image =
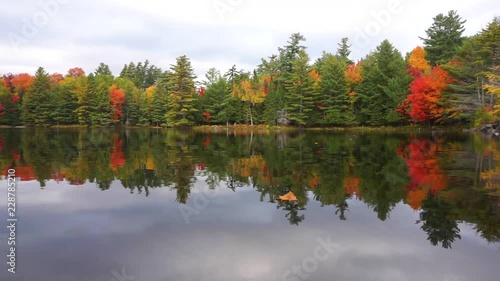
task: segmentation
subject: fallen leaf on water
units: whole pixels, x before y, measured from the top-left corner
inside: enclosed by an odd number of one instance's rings
[[[294,193],[292,192],[288,192],[288,193],[282,196],[280,196],[279,195],[278,200],[285,201],[296,201],[297,199]]]

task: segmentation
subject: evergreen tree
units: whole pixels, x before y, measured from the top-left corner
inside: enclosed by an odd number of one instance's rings
[[[427,58],[432,65],[448,63],[456,53],[457,49],[462,45],[464,38],[462,35],[465,29],[463,24],[467,21],[463,19],[456,13],[458,12],[451,10],[447,15],[439,14],[433,18],[434,22],[430,28],[426,30],[427,38],[419,37],[424,43],[425,49],[427,53]]]
[[[320,70],[321,76],[319,94],[321,98],[318,104],[322,106],[325,115],[321,116],[325,119],[324,123],[339,125],[351,125],[354,123],[355,119],[352,109],[352,105],[350,101],[347,83],[345,77],[345,72],[348,66],[348,62],[346,58],[338,55],[324,54],[322,60],[322,67]]]
[[[225,74],[225,76],[229,82],[230,84],[230,92],[232,93],[234,89],[237,77],[241,74],[236,68],[236,65],[233,65]]]
[[[300,50],[297,57],[292,62],[292,71],[287,82],[287,88],[288,92],[286,96],[286,110],[290,120],[294,124],[301,126],[308,125],[308,113],[312,111],[313,105],[313,88],[314,80],[310,73],[312,68],[309,64],[309,57],[305,51]]]
[[[287,124],[292,120],[288,120],[289,115],[287,111],[290,107],[287,103],[290,99],[287,97],[288,88],[292,81],[293,63],[298,57],[301,52],[305,52],[306,48],[303,44],[306,40],[302,34],[298,33],[293,33],[286,45],[282,48],[278,48],[279,55],[278,58],[278,67],[279,75],[275,78],[276,84],[277,97],[272,98],[273,102],[275,100],[279,101],[277,118],[281,121],[277,123]]]
[[[375,126],[379,126],[399,122],[399,117],[395,111],[397,107],[406,97],[409,91],[408,89],[411,79],[406,70],[406,64],[400,52],[388,41],[384,40],[376,49],[376,51],[372,53],[364,60],[362,70],[363,80],[356,98],[356,106],[359,110],[358,121],[361,123]]]
[[[94,92],[88,94],[91,98],[92,96],[90,110],[91,108],[90,116],[92,125],[97,126],[110,126],[113,122],[112,118],[113,112],[111,107],[110,92],[110,88],[113,83],[113,77],[108,75],[100,75],[95,77],[95,81],[91,81],[89,76],[89,90]]]
[[[148,68],[149,61],[146,61],[144,66],[142,62],[138,62],[134,72],[132,73],[132,77],[129,77],[134,83],[136,87],[142,90],[144,90],[144,84],[146,72],[147,66]]]
[[[57,125],[66,124],[64,125],[76,124],[78,119],[75,111],[78,105],[78,98],[76,85],[76,79],[73,79],[75,82],[71,84],[58,84],[54,86],[53,93],[54,99],[53,101],[54,109],[51,113],[52,118]],[[81,76],[77,78],[82,78],[86,79],[86,76]]]
[[[171,66],[171,74],[168,81],[169,99],[167,106],[167,112],[165,116],[167,119],[168,125],[173,127],[182,126],[190,126],[194,124],[194,113],[197,111],[194,105],[196,97],[195,85],[194,84],[195,75],[189,59],[185,56],[182,56],[176,59],[176,64]]]
[[[22,107],[22,117],[26,126],[46,126],[50,125],[50,118],[52,110],[53,110],[52,101],[53,96],[51,92],[51,87],[50,78],[47,72],[41,67],[39,67],[35,74],[34,82],[27,95],[24,96]]]
[[[95,96],[96,88],[95,76],[91,73],[87,78],[84,86],[81,90],[77,92],[76,97],[76,109],[73,111],[75,112],[78,124],[83,125],[92,125],[91,114],[91,105],[92,101]]]
[[[94,73],[96,76],[101,75],[112,75],[112,73],[108,65],[101,62],[97,68]]]
[[[170,72],[166,72],[157,81],[155,94],[153,97],[153,108],[151,113],[151,117],[152,121],[155,126],[166,126],[166,120],[165,116],[167,112],[167,109],[169,98],[168,78],[171,77]]]
[[[227,92],[223,99],[222,110],[219,118],[228,125],[229,123],[233,123],[242,122],[244,119],[244,103],[238,98],[231,94],[232,93]]]
[[[225,99],[227,94],[227,90],[230,86],[228,81],[215,69],[211,69],[206,74],[207,82],[203,84],[207,87],[204,94],[204,100],[207,102],[204,106],[210,114],[210,121],[213,123],[224,123],[227,121],[223,114],[224,110],[225,103]]]
[[[144,86],[143,84],[144,89],[146,89],[155,84],[157,81],[162,75],[162,69],[153,65],[150,65],[146,70],[144,82]],[[148,62],[147,59],[146,62]]]
[[[349,65],[350,64],[354,62],[349,59],[349,55],[351,54],[350,47],[352,46],[348,43],[349,41],[350,40],[346,37],[342,38],[340,43],[338,43],[337,53],[336,54],[341,57],[345,59]]]
[[[279,84],[279,79],[277,79],[279,75],[279,71],[280,63],[277,55],[273,55],[269,57],[269,61],[262,59],[261,63],[258,67],[258,71],[265,77],[267,81],[265,86],[267,91],[267,96],[264,102],[264,109],[262,115],[262,121],[267,124],[271,124],[276,125],[277,123],[278,117],[280,110],[284,109],[284,92],[281,88]]]
[[[128,77],[129,73],[128,66],[127,64],[124,64],[124,67],[123,67],[121,72],[120,73],[119,77]]]
[[[139,124],[147,126],[151,125],[153,123],[152,119],[152,115],[154,107],[153,103],[154,101],[154,96],[157,95],[157,90],[155,84],[147,89],[142,93],[138,92],[134,95],[132,100],[132,104],[137,105],[137,114],[133,114],[134,118],[135,124]]]
[[[296,58],[300,56],[300,53],[305,51],[306,47],[300,44],[306,41],[305,37],[299,33],[293,33],[290,37],[289,41],[287,41],[288,45],[283,48],[278,48],[279,54],[280,68],[280,72],[284,77],[285,79],[289,78],[286,76],[291,75],[294,69],[292,65]]]
[[[446,94],[448,103],[446,110],[446,117],[448,122],[456,122],[465,123],[474,120],[476,114],[481,112],[487,107],[493,108],[495,97],[486,91],[483,86],[488,82],[487,75],[492,67],[500,63],[500,44],[498,38],[500,38],[500,18],[496,17],[488,26],[475,35],[465,39],[462,45],[457,51],[453,61],[448,64],[443,65],[443,69],[449,72],[453,82],[448,85],[448,90]]]
[[[0,124],[14,126],[18,126],[22,124],[22,121],[20,117],[21,109],[21,104],[19,95],[15,93],[11,93],[8,88],[4,85],[5,81],[0,77]]]

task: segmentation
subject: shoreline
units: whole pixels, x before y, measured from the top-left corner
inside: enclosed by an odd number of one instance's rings
[[[409,132],[433,132],[437,131],[448,132],[461,132],[465,133],[470,132],[477,132],[478,128],[450,127],[445,127],[437,126],[433,127],[411,126],[381,126],[377,127],[365,126],[337,127],[306,127],[286,126],[264,125],[255,125],[237,124],[235,125],[199,125],[181,128],[150,126],[97,126],[75,125],[43,126],[12,126],[0,125],[0,129],[28,129],[33,128],[56,129],[81,129],[85,128],[96,129],[160,129],[164,130],[173,129],[181,129],[192,130],[196,132],[215,133],[219,133],[227,131],[236,132],[302,132],[300,131],[309,132],[384,132],[388,133]]]

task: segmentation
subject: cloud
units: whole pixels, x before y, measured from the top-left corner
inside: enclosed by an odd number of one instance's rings
[[[113,269],[120,272],[123,267],[138,280],[281,280],[282,273],[303,262],[306,257],[312,256],[318,244],[317,239],[331,237],[331,241],[339,245],[338,250],[327,260],[318,264],[318,269],[311,273],[309,280],[392,280],[396,281],[439,280],[497,280],[496,272],[498,251],[495,245],[486,245],[481,238],[474,237],[472,227],[464,224],[460,226],[463,233],[470,233],[454,244],[453,250],[430,246],[426,235],[415,222],[419,214],[401,203],[392,211],[390,220],[380,221],[369,207],[358,201],[349,201],[350,210],[347,222],[336,219],[333,208],[311,201],[303,212],[307,218],[298,226],[289,226],[283,210],[277,209],[275,205],[259,201],[259,193],[248,187],[233,192],[222,186],[216,191],[220,195],[189,224],[185,224],[175,201],[175,191],[164,188],[151,190],[150,197],[129,193],[116,181],[109,190],[101,191],[92,184],[76,187],[50,181],[44,190],[39,190],[37,182],[23,182],[18,191],[20,205],[18,238],[19,243],[18,254],[22,259],[22,268],[15,276],[20,280],[111,280]],[[7,192],[3,189],[0,194],[4,199]],[[6,203],[0,201],[0,208],[6,208]],[[0,279],[8,273],[1,271]],[[196,196],[196,188],[192,195]]]
[[[277,47],[285,45],[290,33],[300,32],[306,35],[308,50],[312,59],[318,58],[323,50],[335,53],[338,43],[342,37],[351,37],[353,46],[352,59],[360,59],[385,39],[389,39],[404,54],[420,43],[418,36],[425,36],[425,30],[430,26],[435,15],[455,8],[463,18],[467,19],[466,34],[474,34],[500,13],[500,9],[494,0],[471,1],[434,1],[386,0],[368,1],[354,0],[338,4],[325,0],[305,2],[296,0],[287,1],[243,0],[208,0],[164,1],[144,0],[139,2],[131,0],[80,1],[70,0],[40,0],[36,2],[9,1],[7,8],[0,11],[0,62],[0,73],[15,72],[34,72],[38,66],[43,66],[50,72],[65,73],[70,67],[81,66],[88,72],[93,71],[101,61],[109,64],[114,74],[118,74],[125,63],[149,60],[154,64],[167,70],[179,55],[188,55],[200,80],[208,68],[215,67],[224,72],[233,64],[250,71],[260,63],[260,59],[277,52]],[[38,26],[34,36],[23,37],[23,31],[29,22],[33,23],[37,15],[44,12],[49,15],[46,25]],[[26,40],[18,45],[17,52],[12,46],[12,33]],[[43,7],[56,1],[62,1],[58,8],[52,9],[53,13],[46,13]],[[371,28],[374,32],[361,44],[361,37]],[[396,13],[388,10],[392,2],[399,5]],[[389,11],[389,19],[382,17]],[[381,27],[378,32],[375,23]]]

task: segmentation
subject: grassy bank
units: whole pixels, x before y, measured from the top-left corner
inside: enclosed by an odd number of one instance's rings
[[[226,133],[228,132],[233,134],[284,132],[297,132],[301,131],[308,132],[378,132],[382,133],[421,132],[441,131],[446,132],[462,132],[464,128],[456,127],[442,127],[438,126],[434,127],[420,126],[406,126],[392,127],[388,126],[374,127],[365,126],[345,127],[303,127],[303,128],[292,126],[253,125],[238,124],[234,125],[203,125],[184,128],[195,132],[212,133]],[[111,126],[95,126],[73,125],[58,125],[44,128],[65,129],[100,128],[119,129],[167,129],[167,127],[147,126],[125,126],[121,125]],[[25,126],[17,126],[15,127],[0,125],[0,128],[30,128]]]
[[[233,133],[251,133],[249,132],[258,133],[283,132],[296,132],[300,131],[311,132],[378,132],[382,133],[421,132],[441,131],[452,132],[461,132],[463,128],[453,127],[432,127],[410,126],[388,127],[385,126],[381,127],[369,127],[365,126],[347,127],[320,127],[302,128],[291,126],[281,126],[259,125],[231,125],[227,126],[223,125],[206,125],[202,126],[196,126],[192,129],[197,132],[212,133],[224,133],[228,132]]]

